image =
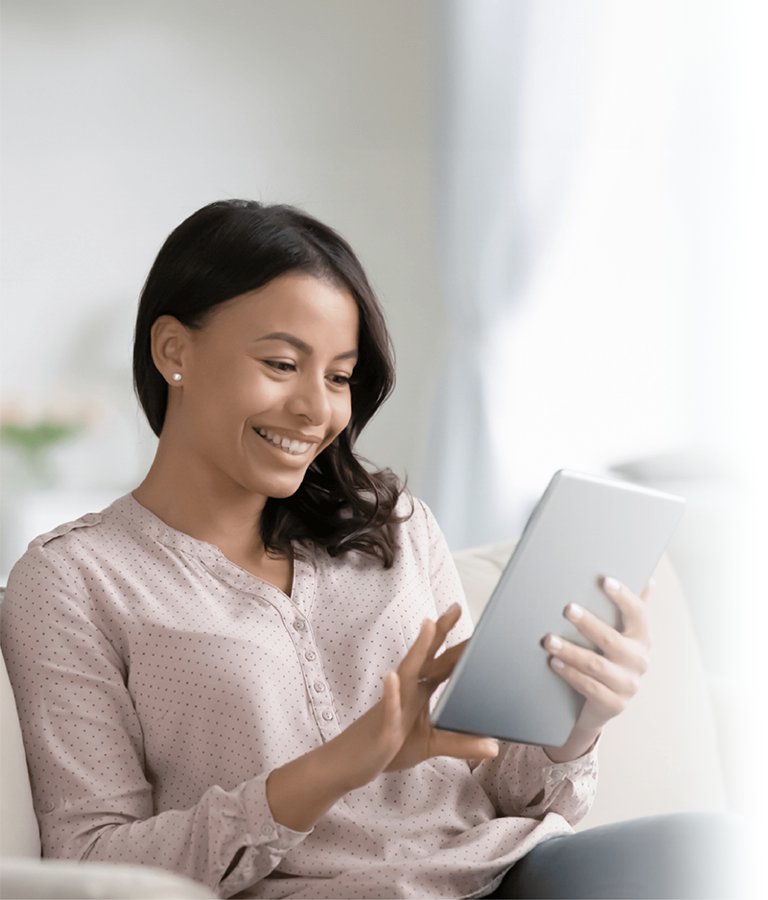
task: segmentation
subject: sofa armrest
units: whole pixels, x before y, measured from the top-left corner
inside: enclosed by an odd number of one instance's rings
[[[74,900],[91,897],[106,900],[209,900],[215,896],[204,886],[185,878],[151,867],[97,863],[82,863],[54,860],[3,859],[0,863],[0,896],[20,900]]]
[[[2,798],[2,807],[0,811],[0,855],[7,857],[40,859],[41,847],[38,825],[34,810],[23,742],[13,691],[4,660],[0,654],[0,762],[0,794]],[[11,893],[0,896],[13,896]]]

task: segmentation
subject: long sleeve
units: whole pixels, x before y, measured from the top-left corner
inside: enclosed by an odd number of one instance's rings
[[[447,642],[450,647],[469,638],[473,629],[471,616],[459,575],[444,536],[431,511],[425,504],[419,502],[424,518],[429,550],[429,562],[428,577],[437,613],[442,614],[455,602],[459,603],[462,609],[462,616],[452,631]]]
[[[155,865],[190,877],[216,890],[239,849],[248,848],[238,868],[227,881],[225,896],[268,874],[303,836],[274,823],[265,797],[266,772],[257,773],[229,791],[214,784],[186,808],[157,812],[153,800],[153,774],[144,749],[144,730],[129,688],[129,662],[110,626],[92,603],[85,576],[43,545],[31,550],[14,570],[3,605],[2,640],[20,715],[45,857]]]
[[[473,769],[473,773],[491,799],[498,815],[519,816],[541,819],[548,813],[557,813],[571,825],[578,823],[587,813],[594,799],[597,780],[597,747],[574,761],[559,763],[552,762],[541,747],[502,742],[499,756],[492,760],[485,760]]]

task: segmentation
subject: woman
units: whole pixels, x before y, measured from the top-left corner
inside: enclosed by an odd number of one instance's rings
[[[390,471],[371,473],[356,459],[353,443],[394,385],[391,351],[380,307],[353,252],[336,233],[297,209],[232,200],[204,207],[175,229],[161,250],[142,292],[135,335],[134,371],[137,393],[160,445],[143,484],[107,509],[38,538],[12,572],[3,611],[3,645],[19,705],[45,856],[158,865],[198,880],[225,897],[465,897],[490,895],[509,868],[546,838],[567,833],[589,808],[595,784],[595,745],[604,722],[624,708],[645,668],[648,640],[642,600],[608,579],[603,588],[623,614],[622,634],[570,604],[567,617],[604,652],[601,656],[548,635],[543,642],[555,671],[585,696],[585,707],[562,748],[530,747],[435,731],[428,723],[429,698],[451,671],[470,629],[460,586],[445,543],[428,509],[408,497]]]

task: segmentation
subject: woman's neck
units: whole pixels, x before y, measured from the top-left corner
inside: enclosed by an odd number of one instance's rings
[[[266,552],[260,534],[260,518],[266,499],[249,497],[228,501],[201,485],[199,489],[195,481],[183,481],[184,488],[180,491],[178,481],[178,470],[166,478],[163,465],[153,465],[144,481],[133,493],[134,499],[172,528],[216,546],[228,560],[263,581],[273,585],[287,595],[291,594],[293,578],[293,561],[289,558],[272,556]],[[194,491],[190,489],[190,483],[195,485]]]
[[[194,458],[184,454],[172,452],[161,439],[155,459],[145,479],[133,493],[135,499],[169,526],[195,538],[218,546],[225,555],[242,559],[252,556],[257,558],[264,553],[260,533],[260,520],[267,498],[258,494],[249,493],[213,473]]]

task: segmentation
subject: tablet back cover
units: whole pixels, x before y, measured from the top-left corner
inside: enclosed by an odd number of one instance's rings
[[[566,741],[584,700],[551,670],[540,641],[549,631],[586,647],[588,643],[562,614],[566,605],[574,601],[617,628],[621,620],[615,607],[598,587],[600,575],[614,576],[638,595],[654,571],[685,508],[682,498],[616,481],[560,470],[553,478],[533,514],[480,619],[472,639],[454,671],[433,712],[432,722],[441,728],[526,743],[560,746]]]

